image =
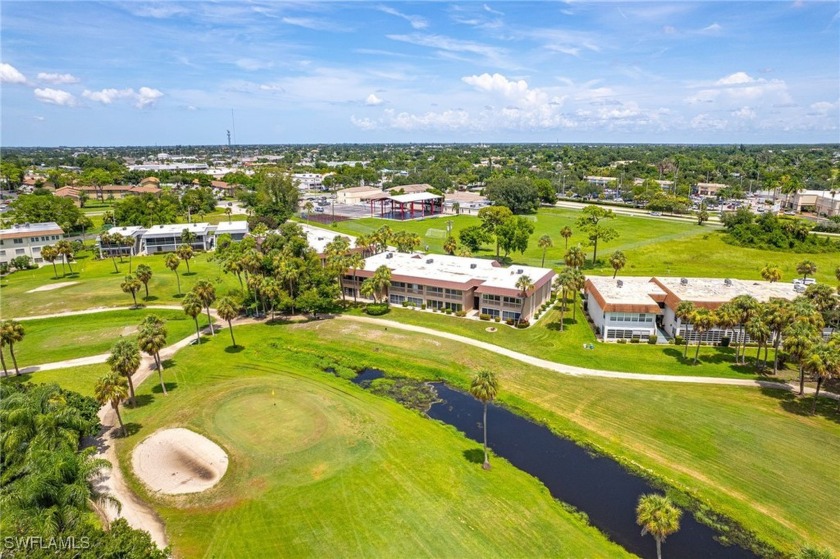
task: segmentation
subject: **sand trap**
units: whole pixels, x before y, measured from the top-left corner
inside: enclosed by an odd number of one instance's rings
[[[45,285],[28,291],[25,293],[31,293],[38,292],[49,291],[72,285],[80,283],[76,281],[72,281],[70,282],[62,282],[54,284]]]
[[[138,444],[132,455],[132,464],[135,474],[153,491],[173,495],[201,492],[217,484],[226,472],[228,465],[228,457],[223,449],[203,436],[184,428],[175,428],[158,431]]]

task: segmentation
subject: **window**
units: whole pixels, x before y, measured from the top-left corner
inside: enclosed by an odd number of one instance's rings
[[[482,302],[490,304],[498,304],[501,300],[500,296],[496,295],[483,294],[482,297]]]
[[[458,311],[462,310],[463,306],[462,304],[458,303],[450,303],[448,302],[444,304],[444,308],[452,309],[452,310],[457,312]]]
[[[490,317],[495,317],[500,316],[500,310],[492,308],[482,308],[481,310],[481,314],[484,314],[492,316]]]
[[[520,316],[520,312],[505,311],[503,312],[502,313],[502,319],[505,320],[518,320]]]
[[[6,255],[6,251],[4,250],[0,250],[0,256],[4,256]]]
[[[391,294],[389,297],[389,301],[393,304],[402,304],[406,299],[406,297],[401,295]]]
[[[443,292],[443,288],[437,287],[427,286],[426,289],[426,294],[432,296],[442,296],[444,291]]]
[[[394,281],[390,283],[392,288],[400,289],[404,289],[406,285],[404,282],[403,282]]]
[[[23,239],[18,238],[13,240],[14,244],[23,244]]]
[[[442,301],[436,300],[427,300],[426,305],[427,303],[427,308],[434,309],[440,309],[444,308],[444,304]]]
[[[16,249],[15,252],[16,255],[20,255],[25,254],[25,249],[19,248],[21,249]]]
[[[410,303],[411,303],[417,306],[421,306],[423,304],[423,300],[422,298],[412,297],[406,297],[405,299]]]
[[[445,289],[445,296],[448,298],[459,298],[459,299],[463,296],[463,292],[461,290],[449,289]]]
[[[41,247],[36,247],[38,246],[34,247],[33,246],[32,251],[33,253],[42,251],[41,250]]]
[[[512,305],[521,306],[522,304],[522,299],[514,297],[510,297],[507,296],[503,297],[503,302],[508,305]]]

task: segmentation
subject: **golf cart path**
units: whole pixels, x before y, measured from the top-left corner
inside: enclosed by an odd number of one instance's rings
[[[728,378],[634,373],[592,369],[563,364],[535,357],[460,335],[437,331],[429,328],[405,324],[399,322],[374,318],[343,315],[338,315],[338,319],[377,325],[414,332],[447,339],[479,348],[528,364],[566,375],[659,382],[691,383],[769,388],[792,391],[799,390],[797,386],[780,382],[746,379],[732,379]],[[840,396],[821,390],[821,395],[838,400]],[[806,393],[814,393],[814,389],[806,387]]]

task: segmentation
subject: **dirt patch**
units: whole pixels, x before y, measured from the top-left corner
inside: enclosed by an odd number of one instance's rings
[[[173,495],[201,492],[217,484],[226,472],[228,465],[228,457],[223,449],[205,437],[184,428],[175,428],[158,431],[137,445],[132,454],[132,466],[137,476],[151,489],[156,492]]]
[[[26,293],[33,293],[37,292],[50,291],[79,283],[80,282],[74,281],[69,282],[62,282],[54,284],[50,284],[46,285],[27,291]]]

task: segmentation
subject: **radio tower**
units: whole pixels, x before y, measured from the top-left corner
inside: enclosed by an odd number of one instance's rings
[[[231,134],[230,130],[227,130],[227,138],[229,151],[231,151]]]

